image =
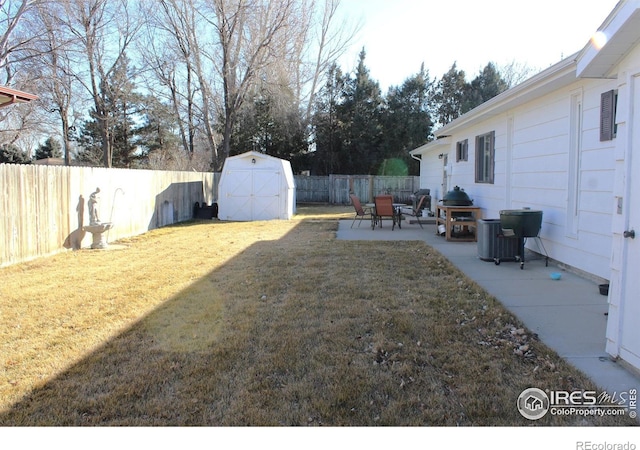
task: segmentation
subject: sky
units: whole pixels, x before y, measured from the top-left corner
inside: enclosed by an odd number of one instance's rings
[[[371,77],[379,82],[384,93],[391,85],[399,86],[408,78],[418,72],[423,62],[432,79],[442,77],[456,61],[458,70],[464,70],[469,82],[491,61],[502,67],[514,62],[536,69],[532,75],[558,62],[583,48],[616,5],[618,0],[357,0],[341,0],[340,11],[352,23],[361,23],[361,30],[339,63],[343,72],[353,72],[358,63],[358,55],[364,46],[366,54],[365,63]]]

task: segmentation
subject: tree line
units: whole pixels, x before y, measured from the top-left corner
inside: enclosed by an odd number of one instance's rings
[[[69,0],[0,2],[0,83],[38,95],[40,99],[30,104],[0,109],[0,162],[27,163],[37,157],[63,157],[67,165],[74,159],[90,165],[128,168],[220,170],[227,156],[254,150],[290,160],[296,173],[307,171],[312,174],[347,173],[405,174],[418,172],[407,152],[431,140],[434,126],[445,124],[521,80],[530,70],[514,64],[500,69],[490,62],[471,82],[455,63],[440,79],[432,79],[423,66],[400,86],[392,86],[383,94],[377,81],[369,75],[364,48],[353,73],[344,72],[337,62],[358,32],[358,25],[339,19],[340,0]]]

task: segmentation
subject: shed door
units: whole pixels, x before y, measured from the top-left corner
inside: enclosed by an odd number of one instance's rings
[[[628,217],[626,230],[635,230],[636,236],[634,240],[630,237],[624,239],[625,257],[622,276],[623,284],[621,303],[622,305],[621,354],[623,358],[636,366],[640,368],[640,294],[640,277],[638,277],[638,269],[640,265],[640,176],[636,176],[640,173],[640,75],[636,75],[633,81],[633,110],[631,128],[632,138],[626,179],[629,184],[625,194],[628,198],[622,201]]]
[[[267,220],[281,218],[280,209],[280,172],[274,172],[257,170],[253,172],[253,191],[254,195],[253,202],[253,211],[252,220]]]
[[[250,221],[252,216],[252,171],[248,170],[234,170],[229,172],[225,181],[227,184],[227,197],[229,197],[229,201],[225,202],[226,207],[225,218],[240,221]]]
[[[234,170],[232,175],[227,182],[227,196],[231,198],[227,205],[225,216],[238,221],[267,220],[280,218],[280,172],[267,170]]]

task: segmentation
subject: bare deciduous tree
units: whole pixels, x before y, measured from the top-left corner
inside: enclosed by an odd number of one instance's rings
[[[509,88],[513,87],[522,82],[539,71],[525,63],[521,63],[514,60],[509,63],[497,68],[498,72]]]
[[[217,104],[217,96],[212,86],[217,42],[214,33],[207,33],[204,17],[208,11],[205,4],[197,4],[192,0],[162,0],[146,11],[148,31],[142,53],[146,64],[153,72],[160,87],[159,93],[163,92],[179,120],[179,130],[185,152],[191,160],[199,150],[195,146],[205,144],[210,155],[210,160],[217,160],[217,152],[214,110],[213,105]]]
[[[24,0],[13,2],[0,1],[0,74],[0,84],[11,85],[19,89],[31,92],[38,77],[37,71],[31,71],[27,64],[34,56],[32,49],[41,39],[40,29],[34,28],[30,20],[33,11],[43,0]],[[0,121],[2,125],[2,135],[0,139],[1,143],[16,144],[21,140],[26,154],[30,154],[32,150],[30,146],[34,139],[28,139],[27,133],[31,130],[39,130],[42,118],[36,106],[32,105],[22,105],[18,108],[3,108],[0,112]],[[21,73],[20,77],[15,75]]]
[[[71,113],[75,99],[73,94],[74,90],[74,80],[72,66],[69,55],[72,48],[72,43],[67,36],[58,29],[58,19],[63,11],[59,4],[52,2],[41,4],[37,9],[37,26],[42,28],[44,37],[34,48],[35,52],[33,60],[38,67],[39,75],[39,83],[41,87],[40,100],[47,112],[55,114],[58,118],[61,129],[65,165],[70,165],[71,159],[71,141],[70,137],[73,120]],[[80,105],[76,102],[75,107]]]
[[[158,3],[148,4],[143,13],[148,17],[145,38],[140,46],[142,56],[146,66],[155,76],[155,80],[147,85],[159,85],[157,89],[152,86],[152,91],[158,96],[162,97],[166,96],[166,101],[170,104],[178,123],[178,130],[185,153],[190,159],[195,149],[196,120],[195,115],[196,89],[194,80],[195,76],[192,60],[193,49],[188,37],[189,33],[186,29],[192,25],[186,22],[185,2],[180,0],[162,0]]]
[[[39,0],[23,0],[14,5],[10,1],[8,5],[5,0],[0,0],[0,69],[3,69],[6,74],[6,78],[3,83],[7,84],[11,79],[11,70],[8,62],[10,54],[25,46],[25,40],[19,38],[16,42],[12,42],[12,38],[15,34],[20,22],[31,9],[41,1]]]
[[[315,58],[310,77],[304,84],[308,84],[309,93],[306,104],[304,120],[309,122],[318,87],[322,82],[322,78],[326,76],[332,64],[341,56],[342,56],[361,28],[360,24],[351,24],[347,19],[343,19],[340,23],[336,23],[337,13],[341,0],[325,0],[320,11],[321,19],[316,27],[311,28],[317,31],[316,42],[311,41],[311,48],[316,48]]]
[[[61,23],[77,38],[77,54],[82,56],[77,61],[74,76],[84,87],[90,96],[93,104],[93,114],[99,126],[103,152],[103,165],[111,168],[113,152],[112,119],[108,106],[108,99],[114,100],[120,94],[117,86],[110,86],[108,81],[121,64],[139,28],[139,23],[136,16],[131,16],[127,0],[69,0],[64,5],[67,19]]]
[[[221,54],[219,69],[223,87],[223,112],[224,122],[221,153],[214,163],[219,170],[224,159],[229,156],[231,134],[238,114],[248,94],[269,65],[286,53],[287,45],[285,32],[295,4],[294,0],[238,0],[234,1],[224,0],[212,0],[215,16],[213,20],[209,19],[218,36]]]

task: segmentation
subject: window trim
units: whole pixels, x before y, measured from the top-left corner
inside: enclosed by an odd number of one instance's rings
[[[478,183],[494,184],[495,172],[495,130],[487,133],[475,136],[475,182]]]

